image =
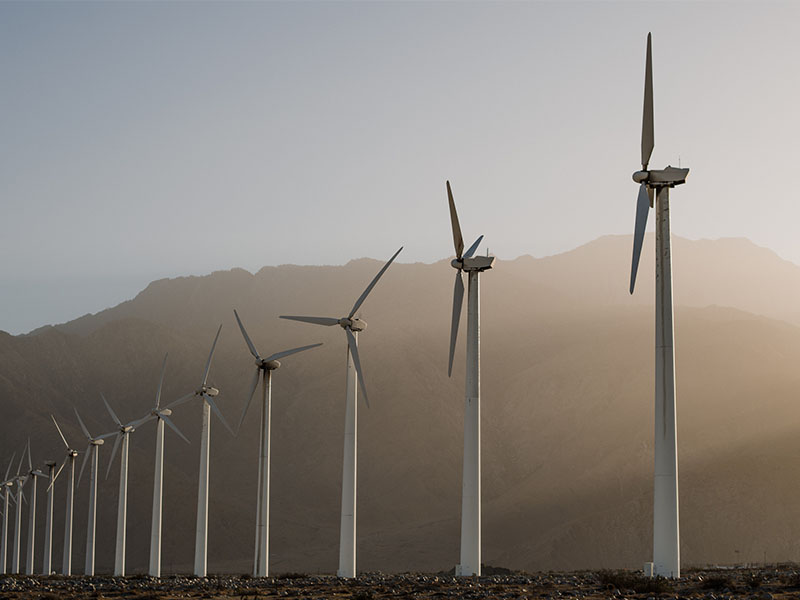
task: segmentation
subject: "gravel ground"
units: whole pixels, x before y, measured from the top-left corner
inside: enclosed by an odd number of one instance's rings
[[[592,571],[527,574],[510,572],[476,578],[455,578],[449,574],[416,574],[386,575],[379,573],[364,574],[353,580],[345,580],[330,576],[311,576],[287,574],[261,579],[229,575],[198,578],[187,576],[170,576],[157,579],[144,576],[117,578],[109,576],[71,577],[0,576],[0,598],[53,600],[64,598],[125,598],[170,600],[181,598],[235,598],[246,599],[275,598],[368,600],[389,598],[442,599],[450,598],[479,599],[531,599],[556,600],[606,599],[615,600],[685,599],[724,600],[744,598],[751,600],[800,599],[800,571],[796,565],[767,569],[724,569],[690,570],[679,580],[648,579],[629,571]]]

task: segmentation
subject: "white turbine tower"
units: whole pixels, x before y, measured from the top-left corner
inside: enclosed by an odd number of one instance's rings
[[[15,452],[11,458],[5,474],[4,479],[1,484],[4,503],[4,507],[2,521],[2,539],[0,539],[0,574],[6,574],[7,562],[8,534],[8,522],[10,511],[10,502],[12,498],[11,489],[15,480],[9,478],[10,471],[15,458]]]
[[[449,180],[446,184],[456,257],[451,264],[456,270],[451,327],[448,377],[451,373],[464,294],[462,272],[466,272],[468,277],[466,373],[464,428],[464,438],[460,562],[456,567],[456,576],[481,576],[481,496],[480,433],[480,306],[479,277],[481,272],[491,268],[495,257],[485,256],[472,257],[484,236],[479,237],[467,251],[463,252],[464,244]]]
[[[121,456],[117,523],[114,576],[125,576],[126,525],[127,521],[127,493],[128,471],[129,435],[140,425],[150,418],[149,416],[126,424],[122,423],[104,396],[100,395],[112,419],[117,426],[116,437],[111,457],[108,464],[106,476],[107,479],[115,457],[121,445]]]
[[[37,483],[37,477],[47,477],[42,471],[33,468],[30,450],[30,442],[28,445],[28,461],[29,469],[26,475],[30,478],[32,487],[30,495],[29,512],[27,555],[26,556],[26,575],[34,575],[35,537]]]
[[[262,409],[260,425],[260,441],[256,514],[256,524],[254,570],[254,577],[266,577],[269,573],[269,510],[270,464],[271,382],[271,372],[281,366],[279,359],[323,344],[319,343],[296,348],[272,354],[266,358],[261,357],[248,335],[236,310],[233,311],[246,343],[255,360],[256,370],[247,400],[237,428],[237,433],[241,427],[260,379],[263,374],[262,397]]]
[[[48,468],[48,472],[47,477],[49,482],[47,490],[47,501],[45,534],[44,547],[44,554],[42,566],[42,574],[46,576],[52,574],[52,552],[53,530],[53,519],[54,493],[53,484],[55,480],[57,463],[54,461],[46,461],[45,463]]]
[[[21,573],[20,566],[21,536],[23,493],[23,487],[27,479],[27,475],[21,475],[20,473],[25,454],[29,445],[29,441],[22,453],[14,480],[17,486],[15,521],[15,531],[14,536],[11,573],[17,574]]]
[[[212,347],[205,366],[202,382],[199,388],[171,403],[169,407],[174,407],[195,398],[203,401],[203,414],[201,434],[198,493],[198,505],[197,509],[194,570],[196,576],[203,577],[207,575],[208,517],[208,497],[210,438],[210,427],[211,423],[210,414],[212,410],[231,434],[235,435],[213,398],[219,394],[219,390],[207,383],[212,359],[222,326],[220,325],[213,342]]]
[[[674,350],[669,193],[670,188],[685,183],[689,170],[669,166],[662,170],[647,170],[654,144],[653,99],[651,37],[648,33],[647,45],[641,154],[642,169],[633,174],[634,181],[640,184],[637,203],[633,246],[630,293],[633,293],[648,214],[655,197],[656,217],[656,290],[655,310],[656,316],[655,355],[655,442],[653,560],[653,574],[668,577],[680,578],[678,483]]]
[[[161,541],[162,519],[163,484],[164,423],[172,429],[185,441],[189,443],[188,439],[182,434],[169,417],[172,415],[171,407],[179,401],[172,403],[163,408],[160,407],[160,402],[167,359],[166,354],[162,366],[161,376],[157,393],[155,405],[148,414],[138,422],[143,423],[155,419],[157,423],[153,498],[149,568],[148,572],[150,576],[161,577]]]
[[[95,558],[96,517],[97,497],[97,489],[99,454],[99,447],[104,444],[104,439],[110,437],[116,433],[109,433],[94,437],[89,432],[76,409],[74,409],[82,431],[87,439],[87,447],[78,478],[78,486],[88,460],[91,459],[89,486],[89,496],[85,561],[85,567],[84,574],[88,576],[94,576]]]
[[[66,457],[52,479],[48,487],[48,492],[52,493],[53,487],[56,480],[68,462],[69,464],[66,497],[66,509],[64,531],[64,536],[62,574],[67,576],[71,576],[72,540],[72,531],[74,499],[75,465],[75,460],[79,453],[70,447],[66,440],[64,435],[52,414],[51,418],[66,448]]]
[[[377,282],[403,248],[401,247],[380,270],[355,303],[348,316],[341,318],[297,316],[280,316],[282,318],[326,326],[340,325],[346,334],[348,352],[347,354],[346,405],[341,516],[338,578],[352,578],[356,576],[356,506],[357,412],[357,400],[356,377],[361,388],[367,408],[369,406],[357,346],[357,334],[366,328],[367,323],[354,316]]]

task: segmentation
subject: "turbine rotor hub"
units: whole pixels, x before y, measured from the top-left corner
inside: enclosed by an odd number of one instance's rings
[[[463,259],[460,259],[456,258],[451,261],[451,266],[456,269],[460,270],[463,269]]]
[[[644,170],[640,170],[633,173],[632,177],[634,181],[639,184],[648,180],[649,178],[649,171]]]

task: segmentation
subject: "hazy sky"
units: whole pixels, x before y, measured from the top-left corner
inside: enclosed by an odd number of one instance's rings
[[[0,329],[17,333],[105,308],[133,296],[152,279],[239,267],[253,271],[274,263],[341,264],[361,256],[386,259],[403,243],[401,262],[438,260],[452,253],[444,180],[451,179],[466,238],[484,234],[490,250],[501,258],[559,253],[602,235],[632,232],[637,188],[630,176],[639,166],[645,39],[653,31],[656,145],[651,164],[656,168],[679,163],[692,169],[688,182],[672,194],[673,233],[691,238],[745,236],[800,264],[800,207],[793,182],[800,166],[798,94],[800,79],[800,3],[664,2],[397,2],[174,2],[4,2],[0,2],[0,224]]]

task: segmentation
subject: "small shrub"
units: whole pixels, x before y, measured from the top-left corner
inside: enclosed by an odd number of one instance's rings
[[[722,590],[726,588],[731,588],[731,582],[729,578],[724,576],[712,576],[704,578],[700,583],[700,588],[707,590]]]
[[[603,570],[598,573],[598,578],[601,584],[623,591],[628,590],[632,590],[636,593],[666,593],[672,591],[672,584],[670,580],[659,576],[651,578],[641,574],[624,571],[617,571]]]
[[[306,577],[306,575],[302,573],[292,572],[286,573],[278,574],[275,578],[279,580],[285,580],[302,579]]]

